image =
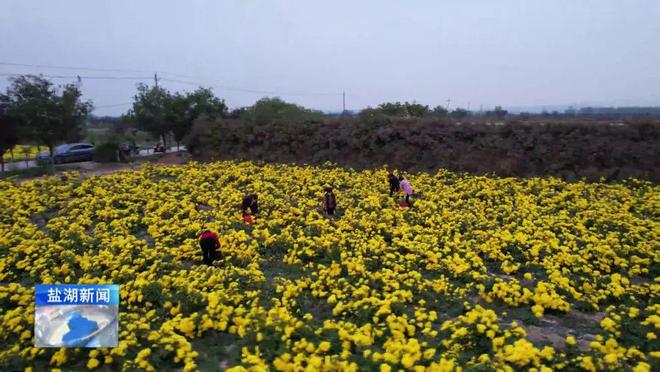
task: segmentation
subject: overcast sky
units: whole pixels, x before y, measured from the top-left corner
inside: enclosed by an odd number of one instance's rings
[[[138,77],[151,84],[156,70],[169,90],[194,90],[195,85],[165,80],[169,78],[209,86],[232,107],[245,106],[268,94],[314,108],[335,111],[341,110],[341,91],[346,90],[347,109],[357,109],[387,101],[416,101],[433,106],[440,104],[453,107],[532,106],[565,104],[632,105],[660,105],[660,0],[497,0],[322,1],[300,0],[258,1],[185,0],[177,1],[149,0],[0,0],[0,62],[11,63],[145,71],[133,72],[72,70],[0,65],[0,73],[35,73],[83,76],[83,94],[95,102],[97,115],[120,114],[128,109],[137,80],[93,80],[86,77]],[[8,83],[5,76],[0,76],[0,89],[4,91]]]

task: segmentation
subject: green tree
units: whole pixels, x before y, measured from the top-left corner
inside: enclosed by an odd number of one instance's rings
[[[379,110],[384,114],[388,116],[407,116],[408,112],[405,104],[403,104],[400,102],[387,102],[379,105],[377,108]]]
[[[462,119],[468,116],[469,114],[470,113],[466,110],[461,108],[455,108],[450,114],[452,118],[458,119]]]
[[[433,115],[437,116],[438,117],[445,117],[449,114],[448,110],[444,107],[440,105],[437,105],[432,111]]]
[[[11,150],[18,142],[18,137],[16,121],[11,118],[3,112],[2,108],[0,108],[0,169],[3,173],[5,169],[4,155],[7,151]]]
[[[17,121],[19,127],[18,132],[20,137],[36,141],[47,146],[52,157],[54,148],[59,142],[79,136],[81,128],[93,106],[91,102],[81,100],[81,91],[73,84],[66,85],[59,89],[54,86],[50,81],[39,76],[25,75],[11,79],[11,84],[6,91],[7,111],[9,115]]]
[[[424,105],[414,102],[411,103],[407,102],[405,104],[406,110],[409,116],[416,117],[422,117],[426,116],[429,112],[429,108],[428,105]]]
[[[402,102],[389,102],[380,104],[377,108],[381,113],[388,116],[407,117],[423,117],[429,113],[429,106],[420,104],[413,101],[412,103],[408,102],[400,103]]]
[[[166,136],[172,131],[167,119],[168,113],[168,108],[171,104],[172,96],[167,90],[159,86],[150,87],[144,84],[138,84],[137,89],[137,93],[134,97],[133,108],[126,114],[125,119],[134,123],[141,129],[162,140],[163,147],[167,148]]]
[[[185,136],[191,132],[194,122],[200,115],[205,115],[212,119],[226,117],[228,109],[223,100],[216,97],[210,89],[204,88],[200,88],[195,91],[184,95],[177,93],[170,96],[167,102],[167,111],[166,118],[171,128],[174,139],[176,141],[178,149]]]
[[[487,117],[491,117],[496,119],[499,120],[503,120],[506,116],[508,113],[508,111],[503,109],[501,106],[496,106],[493,111],[488,111],[486,114]]]
[[[313,110],[307,109],[301,106],[286,102],[278,98],[262,98],[246,110],[243,114],[243,119],[245,123],[258,126],[271,124],[282,125],[292,125],[310,123],[314,122],[319,123],[323,120],[324,116],[321,112]]]

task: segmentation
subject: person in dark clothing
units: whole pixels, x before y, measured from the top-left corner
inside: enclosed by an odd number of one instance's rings
[[[400,189],[399,180],[394,174],[395,173],[389,173],[388,179],[389,183],[390,193],[390,197],[392,197],[394,193],[398,193]]]
[[[139,149],[135,141],[133,139],[130,144],[131,148],[131,151],[133,155],[139,155]]]
[[[242,209],[243,215],[247,214],[248,209],[249,209],[252,215],[256,215],[258,212],[258,196],[255,194],[248,194],[243,198],[242,203]]]
[[[207,265],[211,266],[217,254],[217,250],[220,246],[218,236],[214,233],[209,230],[204,230],[199,238],[200,246],[202,250],[203,254],[203,262]]]
[[[336,208],[337,204],[336,197],[333,191],[332,187],[328,187],[325,189],[324,202],[324,208],[327,215],[334,215]]]

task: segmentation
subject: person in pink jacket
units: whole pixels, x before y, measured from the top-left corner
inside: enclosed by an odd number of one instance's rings
[[[399,180],[400,190],[401,191],[405,193],[405,200],[407,204],[411,204],[409,199],[413,192],[413,190],[408,180],[403,177],[404,176],[399,176]]]

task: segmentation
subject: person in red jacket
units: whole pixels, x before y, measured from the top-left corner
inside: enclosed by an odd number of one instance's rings
[[[209,230],[204,230],[199,237],[199,241],[203,254],[203,262],[207,265],[211,266],[213,264],[213,260],[216,258],[217,252],[216,250],[220,247],[218,236],[214,233]]]

